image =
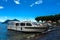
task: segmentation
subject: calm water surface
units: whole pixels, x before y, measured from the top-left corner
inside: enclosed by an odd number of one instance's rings
[[[37,33],[24,33],[15,31],[11,31],[7,30],[7,28],[5,24],[1,24],[0,22],[0,40],[60,40],[60,27],[58,27],[53,31],[49,32],[45,34]],[[31,38],[31,36],[32,36],[32,37]]]

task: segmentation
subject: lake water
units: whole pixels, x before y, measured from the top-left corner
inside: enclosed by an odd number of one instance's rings
[[[43,34],[39,33],[24,33],[15,31],[11,31],[7,30],[7,28],[5,24],[1,24],[0,22],[0,40],[60,40],[60,27],[58,27],[53,31]],[[35,37],[30,37],[30,36],[34,36]]]

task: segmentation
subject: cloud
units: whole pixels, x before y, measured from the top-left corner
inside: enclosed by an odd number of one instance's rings
[[[6,20],[0,19],[0,22],[4,22]]]
[[[8,19],[8,17],[3,17],[6,19]]]
[[[34,3],[29,6],[31,7],[35,5],[35,4]]]
[[[41,0],[39,0],[34,3],[36,4],[42,4],[44,2]]]
[[[0,9],[3,9],[5,7],[1,6],[0,5]]]
[[[19,1],[21,0],[15,0],[13,1],[17,4],[21,4],[20,3]]]
[[[38,5],[43,3],[43,1],[41,0],[40,0],[36,1],[36,2],[31,4],[30,7],[33,7],[34,5]]]
[[[6,20],[10,18],[6,16],[5,16],[0,16],[0,22],[4,22]]]

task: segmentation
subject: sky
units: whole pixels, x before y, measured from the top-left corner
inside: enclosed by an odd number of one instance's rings
[[[40,16],[52,15],[60,13],[60,0],[0,0],[0,21],[4,21],[8,19],[15,19],[15,18],[21,21],[24,20],[30,20],[34,21],[35,17]]]

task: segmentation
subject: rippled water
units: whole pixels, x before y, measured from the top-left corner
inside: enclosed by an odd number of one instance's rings
[[[0,40],[60,40],[60,27],[58,27],[53,31],[43,34],[39,33],[25,33],[14,31],[7,30],[7,28],[5,24],[0,24]]]

